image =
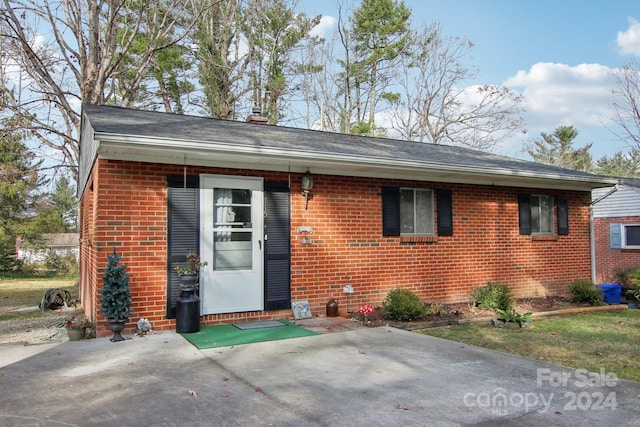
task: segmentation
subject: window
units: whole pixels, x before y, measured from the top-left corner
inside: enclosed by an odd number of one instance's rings
[[[554,216],[553,211],[554,209],[553,196],[537,195],[531,195],[531,225],[533,234],[552,234],[554,231]]]
[[[623,247],[627,248],[631,248],[640,249],[640,224],[628,224],[623,227],[624,232]]]
[[[434,226],[433,192],[426,189],[420,189],[400,188],[400,226],[402,235],[416,235],[433,234]]]
[[[382,200],[382,223],[384,236],[435,236],[434,230],[437,222],[437,236],[453,236],[453,200],[452,189],[439,189],[435,190],[414,188],[383,187],[381,192]],[[437,209],[433,208],[437,205]]]
[[[557,235],[569,235],[569,209],[568,198],[565,196],[557,196],[526,194],[518,194],[519,214],[519,224],[520,234],[525,235],[535,234],[538,235],[554,235],[555,217],[554,208],[557,207]],[[555,200],[557,206],[553,205]]]
[[[640,249],[640,224],[636,223],[630,224],[610,224],[610,247],[613,248],[636,249]]]

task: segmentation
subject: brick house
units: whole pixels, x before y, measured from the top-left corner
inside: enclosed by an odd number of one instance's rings
[[[81,212],[81,294],[86,314],[99,320],[98,334],[107,333],[98,311],[102,272],[110,252],[116,247],[129,273],[135,319],[146,316],[156,329],[173,328],[180,281],[174,270],[189,250],[197,250],[208,263],[200,276],[201,324],[290,317],[292,301],[308,300],[313,313],[322,315],[330,294],[338,296],[341,310],[356,311],[359,304],[379,305],[392,288],[410,289],[426,301],[446,303],[468,301],[470,290],[491,281],[508,284],[516,297],[564,294],[571,280],[590,277],[590,190],[615,184],[612,179],[458,147],[374,138],[102,106],[83,105],[79,189]],[[355,288],[347,307],[341,291],[347,282]],[[306,194],[300,186],[311,177],[314,185]]]
[[[602,188],[594,189],[593,193],[594,261],[593,266],[596,283],[608,283],[615,282],[615,273],[617,269],[630,269],[640,267],[640,179],[621,179],[620,184],[612,188]]]

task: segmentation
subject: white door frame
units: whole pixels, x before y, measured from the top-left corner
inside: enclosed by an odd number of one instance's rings
[[[260,311],[264,309],[264,284],[263,280],[264,272],[263,250],[264,220],[263,179],[258,177],[248,177],[204,174],[200,176],[200,247],[202,260],[207,262],[207,266],[203,267],[200,274],[201,315],[254,311]],[[214,188],[229,189],[242,189],[251,190],[251,223],[246,223],[243,228],[239,229],[234,228],[235,232],[252,232],[251,245],[251,267],[246,269],[223,269],[216,271],[214,260]]]

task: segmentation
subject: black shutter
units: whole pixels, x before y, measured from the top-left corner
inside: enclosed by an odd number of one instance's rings
[[[530,194],[518,194],[519,221],[519,233],[522,235],[528,235],[532,234],[532,230],[531,205],[531,198]]]
[[[266,214],[265,223],[265,310],[275,310],[291,308],[290,271],[290,190],[287,182],[265,182],[265,210]]]
[[[383,232],[383,236],[400,236],[400,191],[399,187],[382,187],[382,210]]]
[[[568,200],[566,196],[557,196],[557,204],[558,220],[557,218],[558,234],[561,235],[569,235],[569,228],[568,205]]]
[[[453,223],[452,200],[452,190],[448,189],[436,189],[437,205],[437,234],[440,236],[449,236],[453,235]]]
[[[176,302],[180,293],[180,280],[175,270],[176,265],[186,262],[186,253],[191,250],[199,252],[198,213],[198,197],[199,177],[190,175],[186,179],[182,176],[168,176],[167,187],[168,217],[168,234],[167,297],[167,318],[175,318]]]

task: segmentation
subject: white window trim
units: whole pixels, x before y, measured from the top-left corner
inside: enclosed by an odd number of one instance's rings
[[[626,249],[640,249],[640,245],[627,245],[627,227],[640,227],[640,223],[624,223],[620,224],[622,229],[621,236],[621,248]]]

